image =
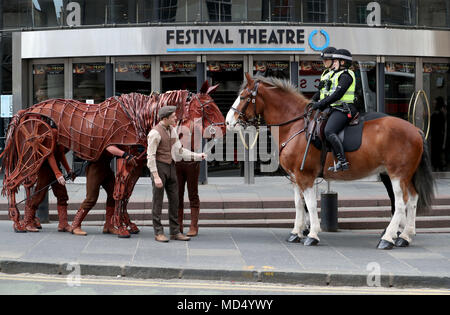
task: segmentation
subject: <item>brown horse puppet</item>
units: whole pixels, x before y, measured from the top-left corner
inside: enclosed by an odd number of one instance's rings
[[[382,174],[389,177],[395,198],[395,211],[391,220],[378,245],[378,249],[390,249],[396,246],[408,246],[415,234],[415,224],[416,214],[429,209],[434,195],[434,183],[431,171],[429,153],[423,134],[420,130],[405,120],[381,114],[372,115],[372,119],[363,116],[362,134],[359,147],[347,153],[350,169],[345,172],[334,172],[327,169],[334,164],[333,154],[329,152],[321,159],[321,151],[312,145],[307,149],[308,139],[304,135],[309,133],[308,127],[315,124],[312,118],[315,114],[309,107],[310,100],[306,99],[289,81],[272,78],[253,78],[247,73],[247,79],[238,97],[226,117],[227,128],[235,130],[250,125],[258,127],[262,120],[266,122],[267,126],[279,128],[278,148],[280,164],[289,175],[294,183],[296,214],[296,219],[292,233],[301,235],[307,226],[303,197],[309,213],[310,229],[304,244],[308,246],[318,244],[320,228],[314,184],[316,178],[320,176],[327,180],[356,180],[375,174]],[[307,154],[301,171],[301,164],[306,150]],[[404,228],[397,238],[399,229]]]

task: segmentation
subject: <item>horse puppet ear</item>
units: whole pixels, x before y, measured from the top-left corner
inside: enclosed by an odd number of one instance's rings
[[[199,92],[203,94],[207,93],[207,92],[209,88],[209,83],[207,79],[202,85]]]
[[[219,84],[216,84],[216,85],[209,87],[206,93],[206,94],[210,95],[212,93],[218,88]]]
[[[253,78],[251,76],[247,71],[245,74],[249,88],[251,86],[253,86],[254,82]]]

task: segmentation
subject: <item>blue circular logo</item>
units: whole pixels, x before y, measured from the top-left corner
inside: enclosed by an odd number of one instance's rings
[[[320,32],[325,38],[325,43],[323,46],[319,47],[315,45],[313,41],[313,37],[318,33],[318,30],[313,30],[310,34],[308,40],[310,46],[313,50],[317,51],[321,51],[325,48],[329,46],[329,42],[330,42],[328,33],[326,31],[322,30],[320,30]]]

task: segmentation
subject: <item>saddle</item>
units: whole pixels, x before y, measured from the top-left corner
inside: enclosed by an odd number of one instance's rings
[[[362,133],[364,122],[380,118],[387,116],[387,114],[377,112],[359,113],[359,111],[343,130],[340,131],[338,135],[343,145],[345,152],[352,152],[358,150],[361,144],[362,140]],[[324,131],[327,121],[329,113],[325,111],[321,115],[318,120],[317,125],[314,131],[311,143],[318,149],[322,151],[323,143],[327,141],[325,138]],[[328,153],[331,151],[331,147],[327,142],[325,146]],[[311,124],[309,124],[308,129],[311,128]],[[309,129],[306,134],[307,136],[309,133]]]

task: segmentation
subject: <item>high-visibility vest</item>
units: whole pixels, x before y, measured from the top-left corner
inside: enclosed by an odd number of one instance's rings
[[[349,104],[354,103],[355,98],[355,94],[356,82],[355,75],[353,71],[349,69],[345,69],[338,72],[332,77],[332,84],[331,93],[334,93],[338,85],[338,81],[341,74],[345,72],[348,72],[351,76],[353,80],[352,84],[351,85],[347,90],[340,100],[339,100],[329,106],[338,106],[343,104],[341,103],[345,103]]]
[[[331,80],[332,76],[333,76],[334,70],[328,69],[322,73],[321,78],[320,80],[324,82],[324,86],[320,89],[320,97],[319,99],[321,100],[325,98],[332,93],[330,93],[331,89],[331,85],[329,89],[327,89],[327,85],[326,82],[330,80]]]

